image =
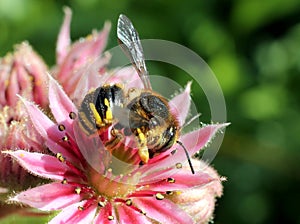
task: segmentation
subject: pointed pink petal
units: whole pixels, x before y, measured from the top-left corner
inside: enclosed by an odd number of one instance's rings
[[[23,203],[35,208],[45,211],[57,210],[63,208],[67,206],[75,203],[81,200],[81,196],[75,193],[75,186],[67,184],[57,183],[51,183],[34,188],[21,192],[9,200],[12,201]]]
[[[143,183],[144,187],[143,186],[143,190],[162,191],[170,191],[187,189],[195,187],[199,187],[207,184],[215,180],[216,179],[212,177],[208,174],[201,171],[197,172],[193,174],[188,170],[181,170],[178,172],[173,174],[168,178],[172,178],[176,181],[173,183],[169,183],[167,178],[160,181],[151,184]]]
[[[133,198],[133,203],[139,208],[146,212],[146,216],[151,218],[159,222],[160,223],[169,224],[173,224],[194,223],[192,219],[187,213],[180,209],[177,205],[170,201],[166,199],[162,200],[158,200],[155,198]]]
[[[63,124],[65,127],[67,132],[74,138],[72,124],[74,120],[69,117],[70,112],[73,112],[77,114],[77,110],[76,107],[69,98],[63,90],[61,86],[49,75],[49,99],[51,111],[53,114],[58,124]]]
[[[61,65],[60,70],[57,77],[60,83],[67,84],[70,78],[70,74],[71,74],[82,66],[88,64],[90,60],[92,60],[100,56],[103,50],[106,45],[107,39],[110,29],[110,23],[106,22],[103,29],[100,33],[94,33],[90,36],[84,39],[85,40],[80,40],[73,44],[65,59]],[[72,80],[75,77],[71,77]]]
[[[179,121],[179,125],[182,126],[184,125],[186,118],[189,112],[191,101],[190,93],[191,87],[191,82],[188,82],[188,83],[184,91],[173,98],[169,103],[170,108],[173,114],[177,117]]]
[[[58,126],[51,121],[41,110],[39,110],[37,106],[31,102],[28,101],[21,97],[20,97],[27,111],[31,121],[33,125],[36,130],[46,142],[46,144],[52,152],[56,153],[60,153],[66,158],[73,162],[78,163],[78,158],[74,157],[74,155],[71,150],[68,150],[67,146],[66,148],[59,145],[59,143],[63,140],[61,140],[65,135],[66,134],[58,130]]]
[[[152,222],[144,215],[132,209],[126,205],[122,204],[120,204],[117,209],[118,211],[119,216],[119,220],[120,224],[142,224],[151,224]]]
[[[64,209],[48,223],[51,224],[65,224],[67,223],[88,224],[92,223],[93,220],[97,209],[97,205],[92,205],[85,209],[81,210],[77,209],[81,206],[85,206],[87,202],[88,201],[83,201],[78,203],[70,205],[70,206]]]
[[[65,15],[64,20],[59,33],[57,42],[56,51],[56,59],[57,65],[60,65],[62,63],[69,51],[70,43],[71,45],[70,30],[70,25],[71,21],[72,13],[71,9],[69,7],[65,7],[64,10]]]
[[[93,223],[96,224],[117,224],[117,217],[115,213],[114,209],[112,209],[112,206],[110,206],[106,205],[105,207],[100,209],[99,212],[95,218]],[[111,215],[115,218],[113,220],[109,220],[108,217],[110,215]]]
[[[22,150],[18,150],[16,151],[5,151],[2,153],[8,154],[18,161],[20,165],[31,173],[38,176],[49,179],[59,180],[63,180],[65,178],[69,179],[69,176],[71,179],[70,173],[66,173],[69,169],[67,165],[66,164],[61,162],[56,158],[52,156],[39,153],[31,152],[33,153]]]
[[[153,177],[153,180],[160,180],[153,175],[149,175],[152,173],[161,171],[171,167],[176,167],[176,163],[180,163],[187,162],[187,159],[184,150],[177,143],[169,150],[161,154],[153,159],[150,164],[144,164],[140,171],[143,175],[142,181],[150,181],[150,177]],[[197,130],[186,134],[181,137],[180,140],[187,149],[190,156],[194,155],[197,152],[210,142],[210,141],[219,130],[227,126],[229,124],[215,124],[213,125],[208,125]],[[171,169],[170,172],[161,173],[160,178],[163,176],[166,178],[170,175],[175,172],[174,169]],[[171,155],[171,153],[174,149],[178,149],[174,155]],[[169,157],[165,157],[168,153]],[[160,158],[164,158],[161,161]]]

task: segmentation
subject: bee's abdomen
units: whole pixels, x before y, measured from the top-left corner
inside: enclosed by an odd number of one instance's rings
[[[123,106],[124,96],[123,90],[120,86],[116,85],[109,86],[108,84],[104,86],[100,87],[93,91],[87,94],[81,104],[79,111],[79,123],[81,127],[88,136],[94,133],[98,130],[102,128],[104,129],[108,127],[112,124],[114,118],[112,112],[112,108],[115,106]]]

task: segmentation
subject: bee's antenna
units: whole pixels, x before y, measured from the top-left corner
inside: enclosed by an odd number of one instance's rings
[[[194,168],[193,168],[190,157],[187,150],[183,144],[182,142],[178,141],[176,141],[184,150],[187,158],[188,160],[189,165],[191,169],[192,174],[195,174]]]

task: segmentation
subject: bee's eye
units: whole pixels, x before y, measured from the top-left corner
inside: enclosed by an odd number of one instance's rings
[[[144,110],[150,114],[159,116],[162,118],[167,118],[169,113],[168,114],[168,109],[164,102],[158,97],[157,96],[149,95],[142,95],[140,99],[140,103]]]

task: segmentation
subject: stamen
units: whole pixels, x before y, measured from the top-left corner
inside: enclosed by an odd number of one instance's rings
[[[127,199],[125,203],[127,206],[131,206],[132,204],[132,200],[131,199]]]
[[[75,189],[75,193],[79,195],[81,192],[81,188],[80,187],[76,187]]]
[[[166,180],[170,183],[175,183],[175,179],[173,178],[169,178]]]
[[[77,115],[75,114],[77,113],[71,112],[69,114],[69,118],[73,120],[75,119]]]
[[[114,216],[110,215],[108,217],[109,222],[110,221],[114,220]]]
[[[102,201],[99,201],[98,204],[98,206],[102,208],[105,207],[106,203]]]
[[[84,209],[84,207],[82,206],[78,206],[78,210],[81,211],[85,210]]]
[[[57,159],[61,162],[65,162],[65,159],[61,153],[57,153],[56,156]]]
[[[164,196],[160,193],[156,193],[156,195],[155,196],[157,200],[163,200],[164,198]]]
[[[63,136],[62,139],[62,141],[66,142],[70,139],[66,136]]]
[[[63,184],[67,184],[67,181],[65,177],[61,182]]]
[[[59,124],[58,127],[59,132],[60,131],[64,131],[66,129],[64,125],[63,124]]]
[[[180,163],[176,163],[176,167],[177,169],[181,169],[182,168],[182,164]]]

